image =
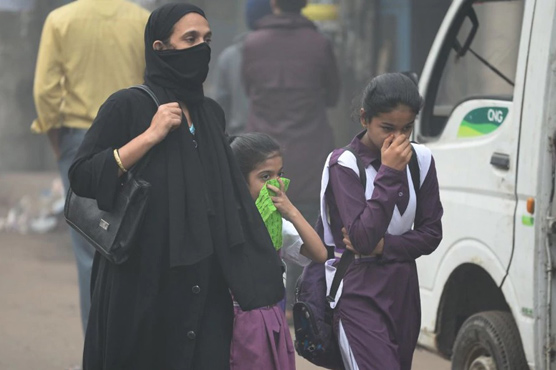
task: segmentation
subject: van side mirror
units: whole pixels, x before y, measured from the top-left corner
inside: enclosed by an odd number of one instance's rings
[[[457,58],[461,58],[466,54],[470,47],[476,35],[479,25],[478,19],[475,11],[471,6],[466,16],[470,20],[472,27],[463,45],[463,47],[457,39],[454,42],[453,48],[457,54]]]

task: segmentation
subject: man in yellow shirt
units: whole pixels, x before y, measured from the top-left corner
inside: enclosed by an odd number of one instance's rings
[[[43,27],[36,68],[34,84],[34,98],[38,117],[30,127],[34,132],[47,134],[58,161],[58,165],[65,188],[69,187],[68,170],[87,130],[91,125],[101,104],[115,91],[137,84],[142,83],[145,66],[144,49],[144,30],[150,12],[135,4],[124,0],[79,0],[56,9],[49,14]],[[78,270],[82,324],[85,332],[90,306],[90,278],[94,249],[72,229],[71,234]]]

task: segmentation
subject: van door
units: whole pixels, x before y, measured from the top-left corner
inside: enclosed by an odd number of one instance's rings
[[[445,283],[457,268],[465,264],[477,266],[488,274],[496,286],[500,286],[504,280],[512,260],[514,244],[514,223],[516,212],[516,165],[518,157],[521,97],[524,82],[517,70],[525,67],[526,55],[520,49],[525,1],[459,1],[459,8],[452,7],[446,17],[453,17],[449,24],[443,24],[439,32],[444,32],[444,38],[435,41],[420,82],[420,89],[425,98],[425,104],[415,128],[416,140],[430,147],[435,158],[442,200],[445,211],[443,220],[444,238],[437,251],[429,256],[418,260],[419,274],[423,307],[423,333],[435,333],[437,328],[437,313]],[[455,321],[453,333],[447,346],[450,350],[456,334],[464,320],[477,311],[478,306],[470,308]]]
[[[437,56],[432,73],[423,76],[421,84],[425,99],[425,104],[416,127],[417,140],[427,145],[434,153],[445,211],[444,224],[444,239],[440,249],[425,260],[429,268],[419,271],[421,286],[427,289],[432,289],[436,272],[429,267],[432,261],[439,263],[446,252],[463,240],[475,239],[476,243],[494,252],[496,262],[506,270],[510,261],[513,244],[513,229],[516,198],[515,194],[516,170],[520,120],[515,115],[514,89],[518,57],[524,1],[492,2],[469,2],[462,7]],[[496,72],[490,69],[485,62],[495,67]],[[497,274],[499,282],[503,275]]]

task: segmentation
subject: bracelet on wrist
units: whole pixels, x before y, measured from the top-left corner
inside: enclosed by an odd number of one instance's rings
[[[114,150],[113,154],[116,162],[118,166],[124,173],[128,172],[128,170],[124,167],[120,157],[118,149],[114,149]]]

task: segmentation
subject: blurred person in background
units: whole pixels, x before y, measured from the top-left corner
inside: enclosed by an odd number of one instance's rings
[[[145,67],[143,33],[150,12],[126,0],[79,0],[53,10],[48,16],[44,24],[39,48],[34,84],[34,99],[38,117],[31,126],[32,131],[47,135],[57,160],[61,177],[66,191],[69,186],[68,171],[76,153],[101,104],[114,91],[142,82]],[[90,280],[94,249],[73,228],[70,232],[77,265],[82,326],[86,331],[90,305]]]
[[[224,49],[220,55],[217,62],[215,74],[215,81],[213,89],[213,97],[221,106],[225,113],[227,121],[227,132],[231,135],[238,135],[244,131],[247,120],[249,106],[249,102],[244,90],[241,72],[243,45],[245,39],[248,33],[244,33],[236,37],[233,44]],[[248,30],[254,30],[259,19],[272,13],[269,0],[248,0],[246,4],[245,14]]]
[[[334,147],[333,133],[327,118],[326,109],[335,105],[339,99],[340,81],[336,60],[331,42],[317,30],[316,25],[301,14],[302,8],[306,6],[307,0],[269,0],[274,13],[259,20],[256,30],[246,37],[244,44],[242,75],[246,92],[250,102],[250,108],[246,131],[262,132],[268,134],[278,141],[283,150],[284,167],[288,169],[286,175],[293,181],[287,195],[310,223],[314,225],[319,213],[319,197],[322,168],[328,154]],[[288,264],[288,310],[293,302],[293,294],[296,278],[302,270],[294,265]]]

